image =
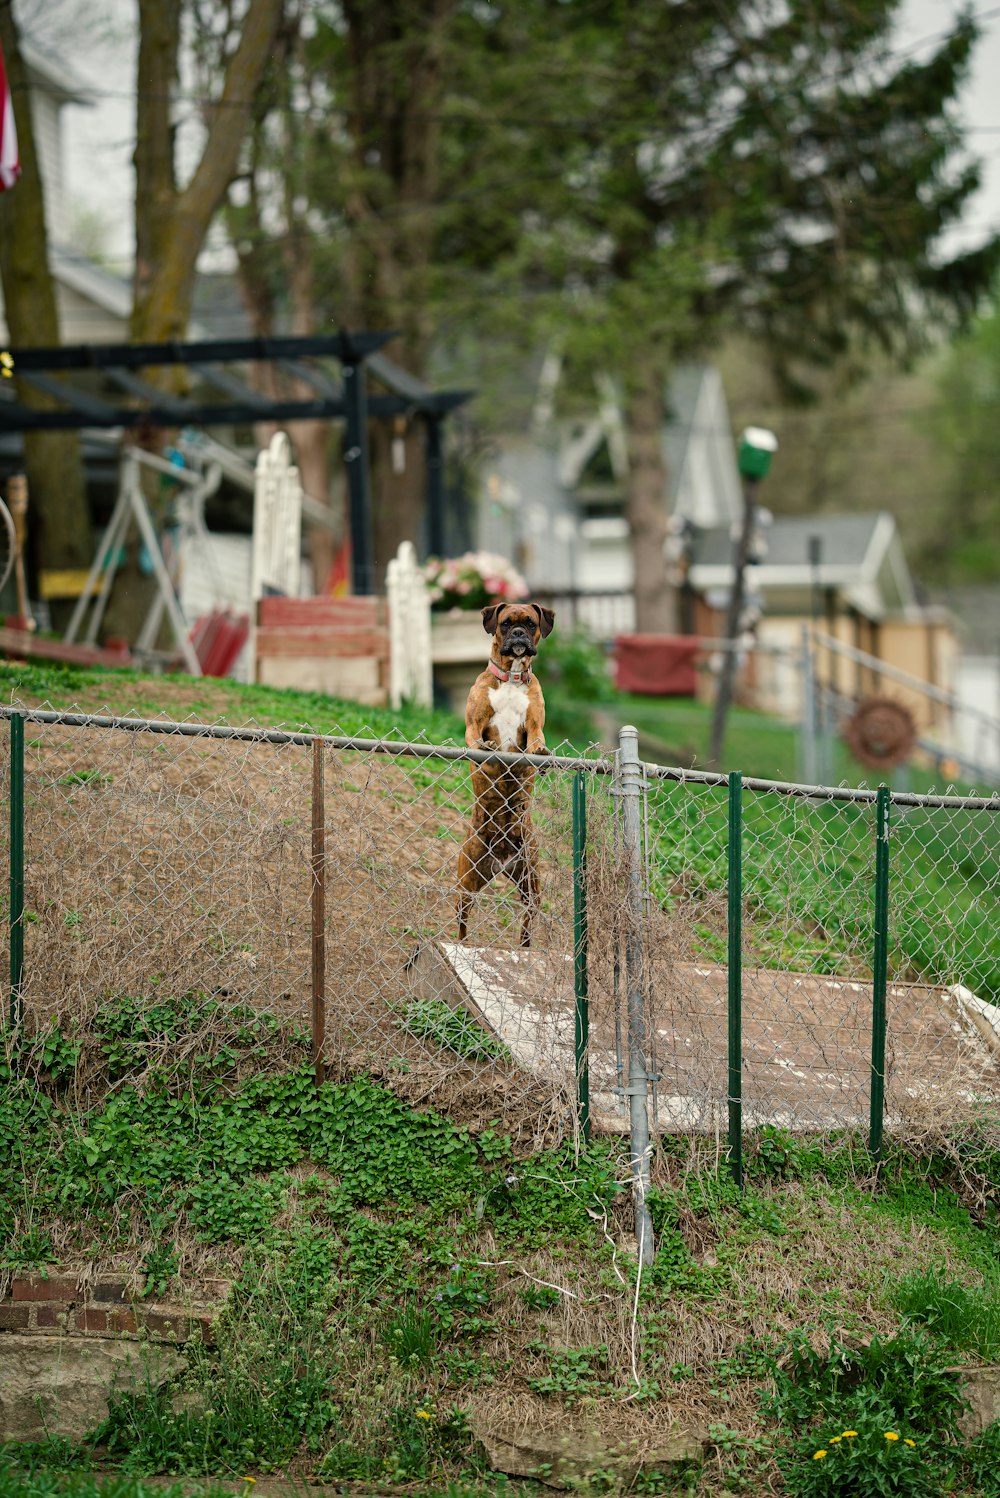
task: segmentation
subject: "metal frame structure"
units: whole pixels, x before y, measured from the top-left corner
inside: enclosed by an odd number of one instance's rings
[[[15,378],[44,397],[44,405],[28,405],[22,400],[0,401],[0,433],[95,428],[176,428],[274,421],[343,419],[352,555],[352,582],[355,593],[370,592],[374,571],[367,435],[369,417],[420,416],[426,427],[428,536],[432,552],[444,551],[442,423],[447,414],[469,398],[471,391],[435,392],[378,352],[396,335],[391,332],[342,332],[324,335],[10,349]],[[232,363],[272,363],[313,392],[309,399],[274,399],[263,395],[224,366]],[[227,399],[194,399],[162,391],[142,375],[145,369],[164,366],[198,369],[201,379]],[[118,403],[61,377],[73,372],[98,373],[121,391],[129,403]],[[338,384],[316,360],[333,358],[341,364],[342,383]],[[368,394],[365,364],[390,393]]]

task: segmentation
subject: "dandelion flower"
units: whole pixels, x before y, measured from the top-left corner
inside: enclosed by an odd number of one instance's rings
[[[886,1441],[896,1441],[900,1439],[898,1433],[891,1431],[884,1433]]]
[[[828,1438],[831,1445],[836,1443],[842,1440],[842,1436],[835,1436]]]
[[[842,1433],[842,1437],[849,1438],[857,1436],[858,1432],[854,1430],[846,1430]]]
[[[909,1438],[903,1438],[905,1444],[911,1447],[915,1447],[916,1443],[915,1441]]]
[[[429,1421],[431,1418],[430,1414],[425,1410],[421,1410],[416,1411],[417,1418],[421,1418]]]
[[[824,1459],[828,1452],[824,1449],[819,1449],[814,1454],[813,1460],[817,1460]]]

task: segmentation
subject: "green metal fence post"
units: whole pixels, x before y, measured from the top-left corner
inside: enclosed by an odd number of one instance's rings
[[[888,787],[880,786],[877,791],[876,809],[875,888],[870,1112],[870,1152],[877,1163],[882,1156],[885,1094],[886,1008],[890,851],[889,846],[891,794]]]
[[[588,942],[586,876],[587,865],[586,833],[586,780],[583,772],[576,772],[573,784],[574,957],[575,1021],[575,1055],[577,1080],[579,1125],[585,1144],[590,1140],[589,1057]]]
[[[742,1191],[743,1179],[742,1136],[742,774],[733,771],[728,777],[728,1091],[730,1166],[735,1183]]]
[[[21,1021],[24,951],[24,718],[15,714],[10,718],[10,825],[9,848],[9,934],[10,980],[9,1016],[11,1027],[16,1026]]]

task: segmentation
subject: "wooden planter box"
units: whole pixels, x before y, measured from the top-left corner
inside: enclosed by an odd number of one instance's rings
[[[279,596],[260,599],[255,637],[255,679],[262,684],[320,692],[378,707],[387,703],[388,643],[384,599],[372,597],[290,599]]]
[[[433,674],[436,694],[444,695],[455,712],[463,713],[469,689],[476,676],[485,668],[490,652],[490,640],[483,628],[480,611],[453,610],[446,613],[431,613],[431,627]]]

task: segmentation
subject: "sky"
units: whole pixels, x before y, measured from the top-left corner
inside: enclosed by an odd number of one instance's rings
[[[112,268],[127,274],[133,240],[131,155],[134,142],[135,0],[27,0],[16,0],[20,25],[40,49],[64,60],[93,92],[93,104],[86,108],[73,107],[64,112],[67,179],[75,197],[100,218],[103,255]],[[983,188],[969,204],[962,224],[953,231],[943,247],[950,251],[975,244],[992,228],[1000,228],[1000,5],[986,0],[972,0],[983,33],[960,105],[971,150],[983,160]],[[930,50],[931,40],[945,30],[961,8],[957,0],[902,0],[896,45],[920,53]],[[186,142],[189,156],[196,142],[190,131]]]

